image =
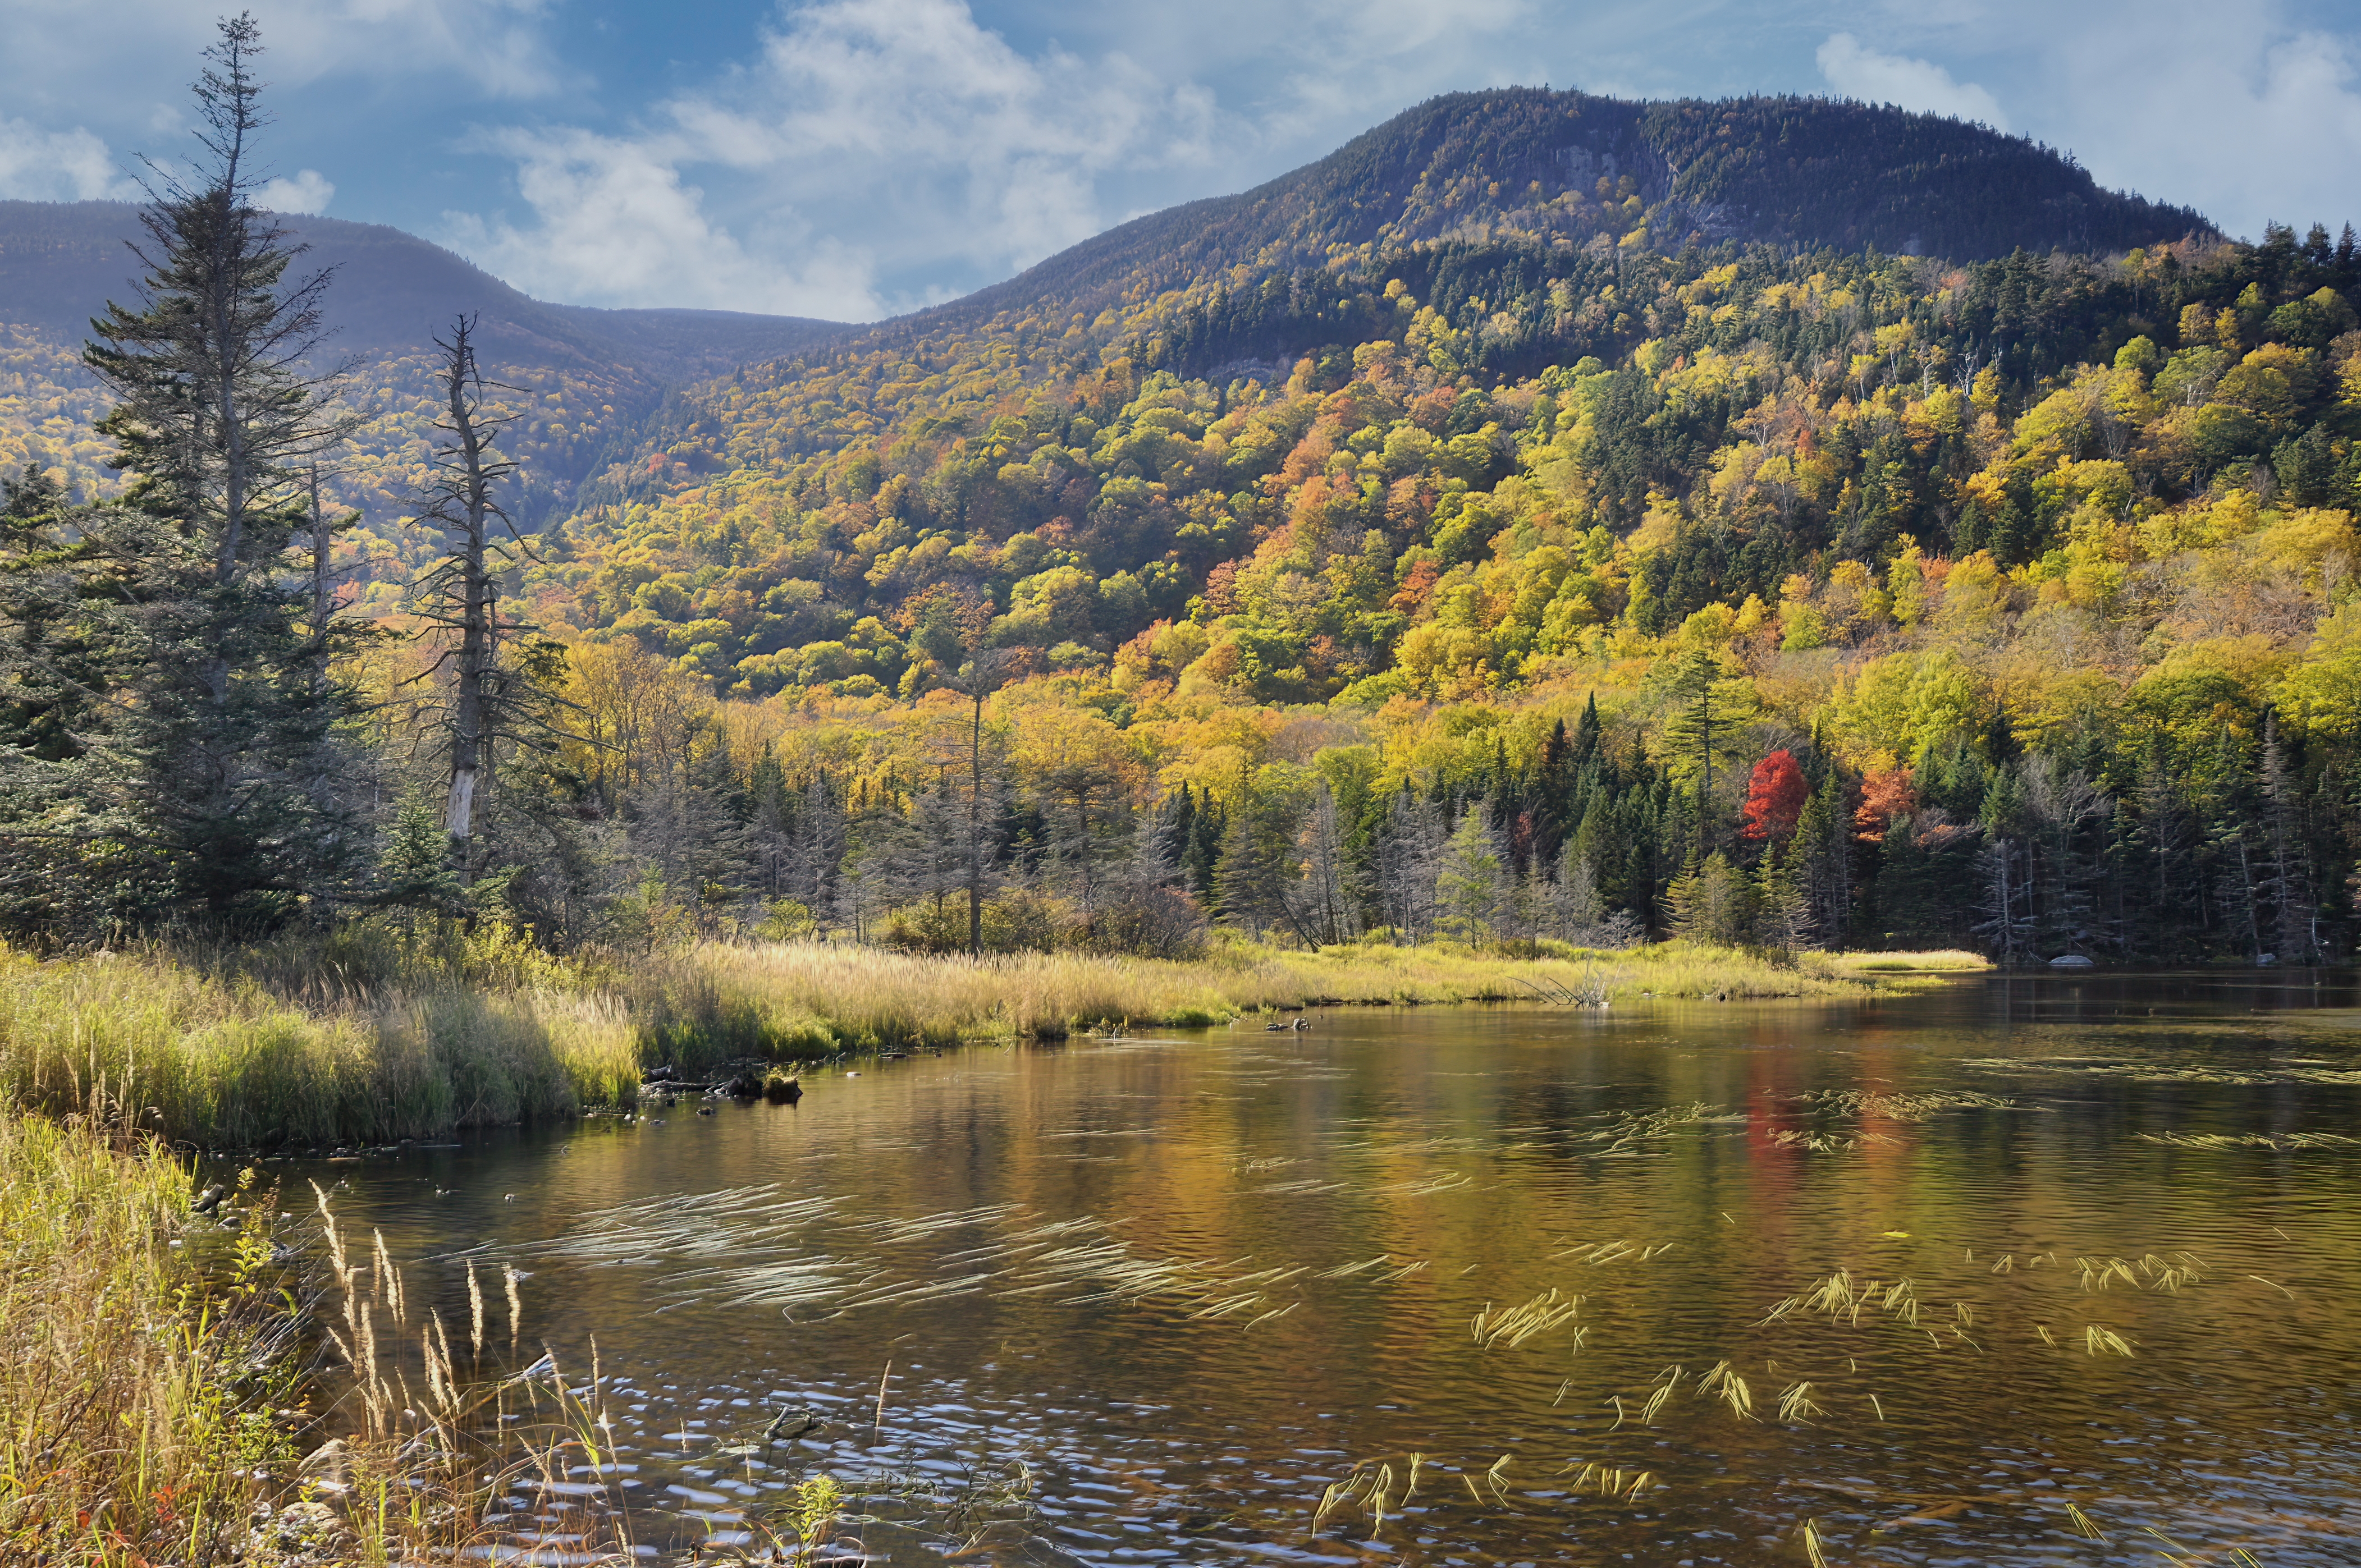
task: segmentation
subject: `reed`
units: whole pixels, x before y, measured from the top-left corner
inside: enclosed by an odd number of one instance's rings
[[[150,1131],[206,1146],[249,1146],[267,1136],[315,1144],[425,1136],[460,1125],[510,1123],[625,1100],[636,1091],[640,1051],[635,1027],[621,1002],[592,992],[555,988],[476,989],[456,983],[427,989],[314,991],[309,1006],[254,977],[150,950],[83,959],[42,961],[0,950],[0,1095],[22,1107],[66,1114],[95,1093],[136,1109]]]
[[[457,1343],[439,1312],[414,1298],[379,1234],[372,1234],[366,1252],[345,1235],[324,1191],[313,1188],[328,1282],[311,1308],[340,1368],[341,1398],[314,1430],[340,1431],[304,1457],[300,1494],[334,1560],[380,1568],[398,1563],[531,1558],[550,1541],[566,1542],[571,1561],[629,1562],[632,1544],[620,1490],[604,1485],[615,1464],[614,1422],[600,1400],[604,1383],[594,1340],[588,1367],[569,1374],[546,1348],[528,1365],[515,1370],[522,1312],[514,1269],[502,1270],[509,1308],[507,1344],[487,1344],[483,1292],[469,1264],[469,1321]]]
[[[221,1563],[244,1539],[260,1474],[283,1473],[294,1457],[291,1436],[272,1410],[294,1400],[276,1358],[287,1327],[258,1286],[269,1263],[269,1246],[236,1248],[222,1288],[205,1293],[172,1241],[190,1223],[188,1174],[151,1138],[125,1132],[96,1106],[63,1120],[0,1113],[0,1201],[7,1218],[0,1276],[0,1562],[128,1565],[141,1562]]]
[[[805,943],[699,946],[650,965],[651,986],[682,1019],[736,1017],[747,1040],[767,1050],[895,1048],[978,1039],[1052,1038],[1092,1025],[1205,1025],[1269,1012],[1323,1005],[1525,1002],[1596,983],[1610,1001],[1862,997],[1901,982],[1850,971],[1842,959],[1806,953],[1787,963],[1740,950],[1676,943],[1623,952],[1517,958],[1445,944],[1412,948],[1360,943],[1312,952],[1231,945],[1192,962],[1065,953],[936,957],[806,941]]]
[[[631,1102],[642,1062],[671,1062],[692,1075],[748,1058],[780,1060],[984,1041],[1062,1038],[1076,1029],[1241,1023],[1316,1005],[1525,1002],[1584,992],[1621,1005],[1646,1000],[1863,996],[1910,980],[1857,972],[1850,959],[1804,953],[1789,959],[1683,943],[1605,954],[1541,944],[1531,958],[1444,944],[1408,949],[1371,943],[1299,952],[1228,942],[1195,962],[1064,952],[936,957],[827,943],[697,944],[640,956],[551,956],[505,928],[407,927],[357,922],[335,931],[238,948],[149,948],[49,962],[0,949],[0,1093],[34,1109],[70,1110],[96,1086],[150,1114],[153,1130],[207,1147],[248,1147],[268,1137],[302,1145],[391,1141]],[[1618,1139],[1661,1133],[1653,1124],[1619,1129]]]

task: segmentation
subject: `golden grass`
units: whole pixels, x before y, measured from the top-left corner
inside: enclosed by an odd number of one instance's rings
[[[241,1247],[226,1287],[211,1296],[195,1292],[194,1270],[171,1245],[189,1219],[189,1174],[152,1140],[102,1135],[85,1116],[59,1120],[0,1113],[0,1561],[34,1563],[219,1563],[243,1536],[264,1475],[293,1460],[289,1431],[271,1418],[274,1400],[289,1400],[292,1383],[280,1353],[286,1321],[265,1308],[253,1274],[269,1263],[269,1246]]]
[[[250,1146],[269,1135],[302,1145],[390,1141],[630,1102],[643,1062],[667,1061],[697,1077],[727,1061],[1062,1036],[1093,1025],[1210,1026],[1259,1013],[1316,1005],[1559,1001],[1578,995],[1620,1006],[1654,999],[1850,998],[1963,968],[1967,955],[1795,955],[1792,959],[1681,943],[1597,954],[1545,943],[1534,958],[1453,946],[1353,945],[1308,953],[1231,943],[1188,962],[1071,953],[931,956],[824,943],[705,944],[633,959],[553,959],[504,932],[416,937],[358,926],[323,939],[184,956],[159,948],[49,962],[0,950],[0,1094],[27,1108],[71,1111],[94,1092],[137,1110],[151,1131],[211,1147]]]
[[[1839,972],[1852,974],[1881,972],[1919,972],[1949,973],[1984,971],[1993,967],[1988,958],[1961,948],[1916,951],[1879,951],[1825,955],[1828,963]]]
[[[74,960],[38,961],[20,953],[0,953],[0,1095],[27,1108],[65,1113],[97,1094],[134,1109],[155,1132],[214,1146],[248,1145],[270,1133],[302,1143],[423,1136],[464,1124],[511,1123],[627,1097],[639,1079],[637,1031],[619,1000],[562,990],[401,990],[306,1007],[285,1001],[257,981],[221,978],[157,951]]]
[[[1360,944],[1307,952],[1235,945],[1192,962],[1066,953],[932,957],[815,942],[701,947],[663,961],[664,994],[704,999],[683,1013],[749,1018],[739,1032],[774,1044],[884,1049],[982,1038],[1061,1037],[1072,1028],[1103,1023],[1180,1026],[1219,1024],[1258,1011],[1321,1005],[1527,1002],[1597,989],[1614,1005],[1657,999],[1734,1000],[1861,997],[1895,985],[1847,957],[1801,953],[1786,963],[1748,952],[1681,943],[1597,954],[1556,947],[1543,958],[1515,958],[1444,944],[1412,948]],[[1927,970],[1956,970],[1963,955],[1935,955]],[[1872,955],[1883,960],[1921,955]]]
[[[573,1497],[561,1481],[610,1442],[607,1413],[571,1394],[553,1358],[519,1375],[518,1309],[511,1276],[505,1319],[487,1321],[486,1291],[470,1272],[471,1318],[449,1324],[407,1291],[380,1239],[349,1248],[321,1199],[329,1280],[315,1307],[317,1330],[346,1365],[349,1410],[329,1418],[345,1434],[303,1455],[321,1434],[305,1404],[300,1287],[320,1270],[310,1259],[301,1277],[284,1277],[272,1222],[282,1195],[242,1182],[225,1204],[244,1223],[233,1240],[192,1213],[190,1172],[159,1141],[90,1113],[55,1118],[0,1108],[0,1200],[9,1219],[0,1236],[0,1562],[64,1568],[332,1562],[380,1566],[513,1552],[517,1543],[492,1517],[520,1486],[536,1491],[534,1515],[570,1514],[571,1537],[629,1553],[623,1519],[606,1496]],[[203,1263],[191,1255],[205,1241],[225,1242]]]

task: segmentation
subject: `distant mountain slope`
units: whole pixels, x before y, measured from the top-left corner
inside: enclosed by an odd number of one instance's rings
[[[1644,231],[1656,250],[1729,239],[1979,260],[2023,250],[2113,251],[2215,232],[2197,212],[2103,189],[2070,159],[2024,139],[1945,117],[1822,99],[1786,97],[1641,103],[1542,89],[1514,88],[1440,96],[1388,121],[1319,160],[1237,195],[1206,199],[1141,217],[1073,247],[1009,280],[878,328],[879,336],[927,331],[1053,302],[1103,308],[1120,294],[1182,287],[1229,268],[1321,266],[1341,252],[1455,237],[1588,240]]]
[[[519,345],[538,341],[544,358],[612,362],[667,382],[712,374],[738,364],[794,352],[843,330],[843,324],[799,318],[688,310],[602,310],[538,302],[448,251],[393,227],[291,214],[278,221],[310,249],[296,269],[333,269],[337,280],[326,304],[338,345],[350,352],[421,347],[457,313],[480,313]],[[124,298],[136,281],[137,265],[126,245],[139,236],[137,207],[126,203],[59,203],[0,201],[0,320],[79,341],[107,297]]]
[[[1126,224],[979,294],[713,379],[669,400],[632,450],[584,487],[554,564],[530,584],[547,620],[637,642],[730,690],[915,695],[979,631],[1038,668],[1210,667],[1204,687],[1286,701],[1486,688],[1538,650],[1561,658],[1613,619],[1653,637],[1716,604],[1753,624],[1835,573],[1848,585],[1906,552],[2099,580],[2067,554],[2126,496],[2189,501],[2225,475],[2257,477],[2314,507],[2361,491],[2361,328],[2355,237],[2273,229],[2259,247],[2226,242],[2192,212],[2101,192],[2069,159],[1978,127],[1888,110],[1791,101],[1642,106],[1521,90],[1437,100],[1270,186]],[[1518,606],[1532,636],[1478,637]],[[1536,550],[1549,585],[1510,570]],[[1905,255],[1933,236],[1960,254]]]
[[[836,323],[792,318],[686,310],[598,310],[538,302],[447,251],[390,227],[291,214],[281,221],[309,248],[296,270],[333,268],[335,279],[326,299],[331,353],[358,360],[347,395],[368,418],[351,460],[331,487],[340,503],[363,509],[382,549],[399,554],[405,543],[388,528],[401,513],[428,449],[433,340],[459,313],[478,314],[488,370],[529,393],[525,414],[506,445],[524,466],[528,513],[539,517],[569,507],[575,484],[592,468],[609,442],[658,405],[668,388],[806,348],[846,329]],[[79,348],[108,299],[129,299],[137,267],[126,244],[138,234],[137,209],[128,203],[0,202],[0,466],[33,461],[62,469],[87,493],[111,483],[91,426],[100,411],[98,389],[79,363]]]

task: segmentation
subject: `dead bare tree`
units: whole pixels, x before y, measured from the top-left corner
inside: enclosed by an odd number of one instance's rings
[[[515,465],[499,455],[492,444],[510,417],[487,400],[510,389],[484,379],[473,343],[475,318],[460,316],[447,339],[439,338],[445,408],[435,427],[445,434],[434,452],[434,473],[421,500],[416,524],[438,531],[439,558],[412,582],[409,606],[444,644],[434,663],[415,679],[429,684],[430,695],[420,709],[445,738],[449,769],[445,817],[452,863],[463,887],[472,884],[478,872],[476,850],[478,796],[492,768],[494,745],[501,739],[532,740],[548,735],[555,698],[549,685],[559,653],[548,644],[527,641],[534,628],[500,609],[501,576],[531,556],[529,543],[498,499],[499,486],[515,473]]]

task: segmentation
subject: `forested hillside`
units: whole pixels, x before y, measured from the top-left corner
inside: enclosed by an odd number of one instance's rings
[[[1973,941],[2015,962],[2072,949],[2124,959],[2315,959],[2351,951],[2361,680],[2354,514],[2361,500],[2361,268],[2350,228],[2227,242],[2191,214],[2098,191],[2069,159],[1973,126],[1839,104],[1631,104],[1524,90],[1437,100],[1263,190],[1130,224],[972,299],[731,370],[665,400],[525,558],[443,563],[339,664],[375,702],[346,783],[380,861],[335,896],[498,916],[557,944],[652,940],[670,929],[825,931],[927,947],[1062,945],[1179,952],[1217,924],[1282,940],[1625,941],[1674,932],[1775,948]],[[456,710],[511,704],[471,745],[486,768],[482,813],[439,874],[430,806]],[[495,392],[482,410],[511,453],[592,431]],[[414,554],[451,550],[449,530],[405,533]],[[461,624],[500,630],[471,655],[452,641]]]

